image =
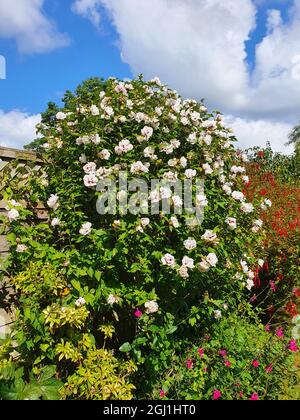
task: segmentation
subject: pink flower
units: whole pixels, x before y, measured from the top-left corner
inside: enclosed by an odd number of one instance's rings
[[[228,355],[227,354],[226,350],[220,350],[219,353],[220,356],[224,358]]]
[[[187,370],[188,369],[192,369],[193,365],[193,364],[192,360],[188,359],[186,363]]]
[[[294,352],[298,352],[298,349],[296,341],[291,341],[289,345],[289,347],[290,351]]]
[[[258,368],[260,365],[259,361],[258,360],[254,360],[252,364],[252,365],[254,368]]]
[[[141,318],[143,314],[142,313],[140,310],[136,310],[134,314],[136,318]]]
[[[214,390],[213,396],[213,400],[217,400],[221,398],[222,394],[219,390]]]
[[[244,395],[243,392],[240,392],[239,395],[242,399]]]
[[[284,337],[283,329],[282,328],[278,328],[280,329],[277,329],[276,333],[277,337],[282,338]]]
[[[203,348],[199,348],[198,351],[198,355],[199,353],[200,358],[203,358],[204,354],[204,349]]]
[[[206,367],[204,367],[203,370],[206,374],[208,372],[208,368]]]
[[[270,332],[270,325],[268,324],[265,328],[266,333],[267,332]]]
[[[251,396],[250,400],[255,401],[259,400],[259,395],[255,393]]]
[[[159,394],[160,396],[160,398],[164,398],[166,395],[166,394],[162,389]]]
[[[273,280],[271,281],[270,282],[270,289],[275,293],[277,289],[276,286],[275,282]]]
[[[273,365],[271,362],[270,365],[266,368],[266,372],[268,373],[272,373],[273,369]]]
[[[230,367],[231,366],[231,362],[228,360],[226,360],[225,363],[226,367]]]

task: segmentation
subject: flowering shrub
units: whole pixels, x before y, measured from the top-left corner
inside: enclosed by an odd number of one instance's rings
[[[128,84],[111,78],[107,81],[92,79],[79,86],[75,93],[66,92],[63,109],[50,106],[39,126],[40,139],[34,144],[43,151],[44,167],[39,173],[32,172],[20,188],[7,176],[8,187],[4,198],[7,202],[8,212],[3,225],[11,246],[9,259],[2,267],[3,274],[8,274],[15,291],[17,319],[13,332],[16,348],[15,364],[25,369],[25,378],[31,371],[38,376],[46,366],[56,366],[56,377],[66,385],[61,391],[62,398],[128,398],[150,394],[161,372],[170,368],[174,354],[180,354],[203,337],[205,330],[217,325],[233,311],[254,317],[251,301],[255,280],[255,270],[264,257],[259,247],[263,232],[260,207],[270,208],[271,202],[265,197],[247,201],[244,190],[249,181],[245,167],[247,156],[235,151],[230,130],[224,127],[221,114],[209,114],[204,105],[193,100],[185,100],[155,79],[147,83],[140,78]],[[193,199],[188,206],[176,188],[178,184],[190,185]],[[41,221],[35,211],[41,201],[49,208],[49,220]],[[136,194],[140,185],[150,185],[152,180],[161,181],[142,194]],[[128,188],[124,191],[124,172]],[[105,199],[108,205],[102,212]],[[103,365],[104,373],[97,365]]]
[[[266,252],[266,262],[257,272],[256,286],[259,305],[265,309],[269,318],[283,318],[284,314],[291,318],[295,317],[299,311],[300,263],[299,257],[300,253],[300,220],[299,216],[300,204],[300,184],[296,169],[293,165],[293,159],[279,155],[273,155],[269,148],[265,150],[255,150],[251,155],[251,161],[247,168],[252,180],[247,186],[247,196],[250,201],[255,198],[268,196],[272,202],[272,208],[267,212],[262,211],[261,217],[265,225],[264,245]]]
[[[271,174],[275,177],[278,182],[281,182],[295,185],[299,185],[300,173],[300,168],[296,149],[294,155],[285,155],[273,151],[270,144],[268,142],[266,148],[255,147],[247,150],[247,154],[249,158],[251,164],[253,163],[258,164],[259,170],[260,173]]]
[[[233,314],[213,327],[210,333],[197,342],[183,357],[175,356],[171,368],[162,375],[151,397],[168,399],[217,400],[221,399],[228,400],[274,400],[280,393],[288,376],[291,386],[297,381],[295,371],[291,369],[293,355],[296,350],[294,343],[277,336],[275,330],[266,332],[263,325],[257,324],[254,319],[251,323],[240,315]]]

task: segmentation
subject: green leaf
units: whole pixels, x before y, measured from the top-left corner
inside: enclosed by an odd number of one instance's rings
[[[153,332],[158,332],[159,331],[159,327],[155,325],[151,325],[149,328],[150,331]]]
[[[169,328],[166,332],[168,335],[172,334],[179,328],[176,326],[172,326],[174,327]]]
[[[38,400],[41,398],[42,394],[42,393],[41,389],[37,383],[29,383],[31,384],[26,384],[23,390],[18,395],[18,399],[23,400]]]
[[[119,351],[126,353],[131,351],[132,347],[131,347],[130,343],[127,342],[123,344],[119,349]]]
[[[58,400],[60,399],[60,395],[59,390],[63,387],[63,383],[53,378],[42,382],[40,387],[43,399],[46,400]]]
[[[101,276],[101,272],[99,271],[95,271],[94,275],[96,280],[99,282],[100,282]]]
[[[72,280],[71,283],[75,290],[78,290],[76,291],[81,292],[82,289],[81,288],[80,282],[76,280]]]
[[[40,381],[46,381],[54,376],[56,372],[56,366],[52,365],[50,366],[46,366],[43,370],[40,379]]]
[[[134,350],[134,353],[138,361],[140,361],[142,357],[142,354],[140,350]]]
[[[146,343],[147,343],[147,338],[143,337],[141,337],[137,339],[136,342],[137,345],[142,345]]]
[[[189,324],[193,327],[197,322],[197,320],[194,316],[194,318],[190,318],[189,320]]]

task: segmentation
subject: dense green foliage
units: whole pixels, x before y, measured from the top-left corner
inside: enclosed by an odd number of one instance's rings
[[[81,84],[75,93],[66,92],[63,110],[51,103],[39,127],[41,138],[31,146],[43,151],[44,169],[26,174],[22,185],[6,171],[4,177],[7,187],[4,199],[8,202],[8,216],[3,218],[2,231],[8,234],[11,256],[2,266],[2,276],[8,275],[15,292],[12,303],[17,309],[11,338],[2,348],[0,363],[0,398],[9,398],[38,383],[51,380],[60,388],[60,397],[72,399],[123,399],[165,396],[172,398],[213,399],[216,388],[227,399],[236,399],[236,392],[231,386],[237,377],[246,399],[257,393],[264,399],[278,399],[281,388],[281,374],[293,375],[289,355],[296,350],[287,329],[285,338],[277,338],[275,326],[268,335],[261,324],[262,310],[253,306],[256,273],[266,255],[262,245],[264,233],[261,211],[268,212],[272,204],[266,197],[255,197],[248,203],[244,191],[249,181],[245,168],[247,155],[235,152],[231,131],[224,127],[221,114],[208,112],[203,103],[184,99],[155,79],[147,83],[140,78],[129,84],[112,79],[106,81],[93,79]],[[140,178],[149,184],[154,178],[166,183],[154,194],[158,201],[169,204],[171,212],[148,213],[145,208],[139,215],[132,212],[100,215],[95,207],[103,192],[97,185],[101,181],[118,181],[120,170],[127,172],[128,182]],[[182,202],[166,181],[176,179],[183,182],[197,177],[204,179],[204,190],[200,193],[193,188],[194,206],[205,211],[202,224],[192,213],[175,211]],[[268,373],[251,374],[249,364],[254,357],[261,358],[262,364],[274,363],[273,386],[269,387],[270,377]],[[182,363],[182,357],[189,358],[200,344],[205,349],[205,366],[200,359],[194,367]],[[232,365],[224,378],[224,365],[217,354],[225,345]],[[49,207],[49,220],[39,220],[37,208],[40,201]],[[30,398],[47,398],[49,393],[30,393]],[[127,199],[132,203],[136,190],[130,190]],[[146,203],[153,202],[153,195],[147,194]],[[7,348],[14,345],[14,357]]]

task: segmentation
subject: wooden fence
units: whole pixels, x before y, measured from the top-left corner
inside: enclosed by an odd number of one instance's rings
[[[0,215],[6,214],[6,204],[3,199],[3,191],[4,185],[3,180],[5,171],[9,170],[11,180],[19,176],[19,170],[21,167],[24,174],[28,169],[28,173],[34,170],[39,171],[43,162],[39,159],[38,159],[35,153],[30,151],[19,150],[3,147],[0,146]],[[0,338],[2,338],[8,333],[10,324],[13,322],[13,314],[6,312],[4,308],[0,306]],[[8,244],[4,235],[0,235],[0,271],[1,269],[1,262],[3,263],[8,256],[9,248]],[[39,219],[45,219],[47,216],[47,212],[41,204],[37,210]],[[0,288],[5,290],[5,282],[0,284]],[[26,177],[23,177],[23,180],[20,179],[20,184],[25,181]],[[11,290],[7,289],[7,293],[9,294]]]
[[[18,176],[18,170],[21,166],[26,172],[26,167],[28,171],[32,171],[32,162],[37,164],[33,166],[35,170],[40,170],[42,161],[38,159],[35,153],[30,151],[19,150],[8,148],[0,147],[0,214],[6,214],[6,204],[3,200],[3,171],[8,168],[11,162],[15,161],[19,162],[18,163],[17,167],[11,169],[11,178]],[[4,236],[0,234],[0,259],[4,257],[8,251],[8,246]],[[45,211],[44,207],[41,205],[39,209],[41,218],[46,215],[43,212]],[[27,168],[30,161],[31,166]],[[20,183],[22,182],[20,179]]]

